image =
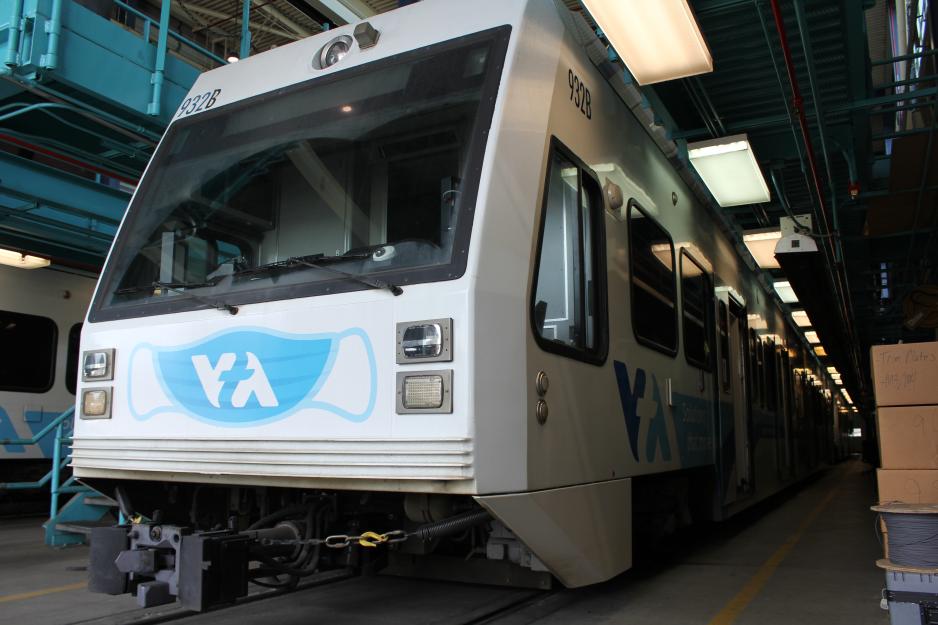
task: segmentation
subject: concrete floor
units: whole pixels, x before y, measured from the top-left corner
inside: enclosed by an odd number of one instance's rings
[[[280,625],[328,622],[332,625],[368,623],[446,623],[478,619],[510,605],[515,608],[491,622],[507,625],[583,623],[637,625],[667,623],[725,625],[825,624],[887,624],[889,615],[878,607],[884,574],[872,564],[880,553],[869,506],[874,500],[873,474],[856,460],[832,468],[810,484],[776,498],[725,523],[682,534],[661,547],[644,549],[635,569],[607,583],[588,588],[544,594],[527,591],[383,578],[357,578],[212,613],[182,618],[187,625],[236,622],[276,622]],[[50,625],[81,623],[123,623],[148,621],[155,613],[136,610],[133,598],[90,595],[83,587],[86,548],[54,550],[43,546],[39,519],[0,521],[0,623],[42,623]]]

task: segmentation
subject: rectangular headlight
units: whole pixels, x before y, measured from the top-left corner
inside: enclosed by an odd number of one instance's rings
[[[441,370],[439,371],[425,371],[409,373],[398,373],[397,380],[397,413],[425,412],[434,413],[452,413],[452,370]]]
[[[113,379],[114,349],[105,349],[101,350],[92,350],[84,352],[82,358],[82,380],[86,382],[91,381],[108,381]]]
[[[422,321],[397,323],[397,364],[405,364],[415,361],[430,362],[444,362],[452,360],[452,319],[436,319]]]
[[[109,418],[111,405],[110,388],[105,389],[92,389],[84,390],[82,394],[81,413],[81,418]]]

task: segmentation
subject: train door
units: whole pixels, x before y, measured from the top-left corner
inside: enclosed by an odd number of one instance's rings
[[[747,376],[746,317],[745,308],[736,298],[722,291],[717,298],[718,370],[719,399],[718,404],[721,444],[721,458],[724,492],[723,504],[729,504],[752,492],[752,471],[748,401],[746,387]]]

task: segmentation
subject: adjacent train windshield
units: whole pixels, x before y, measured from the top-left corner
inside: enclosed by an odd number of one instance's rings
[[[484,147],[507,44],[508,26],[375,62],[198,115],[172,125],[130,207],[93,307],[92,320],[118,319],[200,308],[219,301],[232,305],[361,289],[384,283],[401,285],[460,277],[463,272]]]

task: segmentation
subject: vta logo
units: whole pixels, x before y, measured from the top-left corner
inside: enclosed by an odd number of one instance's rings
[[[643,420],[647,424],[644,429],[646,438],[645,461],[655,462],[657,449],[660,447],[662,460],[666,462],[671,460],[671,454],[666,421],[656,378],[652,375],[652,393],[650,399],[646,398],[646,371],[640,368],[635,368],[634,379],[630,381],[626,365],[619,361],[614,361],[614,368],[631,451],[634,459],[640,462],[639,449],[639,437]]]
[[[245,408],[253,395],[259,406],[266,408],[278,407],[279,403],[260,361],[253,352],[245,352],[243,357],[239,358],[237,353],[227,352],[221,354],[213,366],[209,357],[203,354],[191,356],[191,360],[207,399],[213,407],[220,408],[223,403],[234,408]]]

